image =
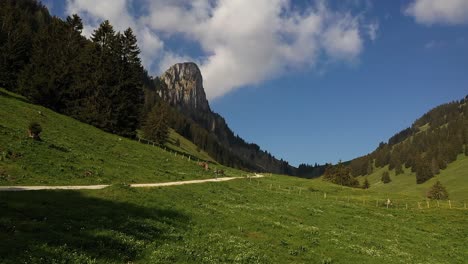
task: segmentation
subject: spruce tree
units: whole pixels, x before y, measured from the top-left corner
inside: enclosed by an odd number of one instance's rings
[[[362,186],[363,189],[368,189],[370,186],[370,184],[367,178],[365,178],[365,180]]]
[[[449,197],[448,193],[446,189],[440,182],[441,181],[437,181],[429,190],[427,193],[427,196],[429,199],[442,200],[448,199]]]
[[[392,182],[391,181],[391,179],[388,171],[384,171],[386,172],[383,172],[381,179],[381,180],[384,184]]]
[[[399,175],[404,173],[403,167],[401,163],[395,168],[395,175]]]
[[[168,122],[168,112],[167,105],[161,102],[156,105],[148,115],[146,119],[142,128],[143,133],[145,137],[150,140],[154,141],[162,145],[167,141],[169,131]]]

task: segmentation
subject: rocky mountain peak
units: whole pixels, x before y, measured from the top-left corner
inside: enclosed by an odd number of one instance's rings
[[[164,100],[172,105],[182,109],[193,111],[193,110],[200,111],[210,111],[210,109],[203,86],[203,79],[200,70],[196,64],[192,62],[186,62],[184,63],[177,63],[171,67],[159,78],[166,88],[160,94]]]

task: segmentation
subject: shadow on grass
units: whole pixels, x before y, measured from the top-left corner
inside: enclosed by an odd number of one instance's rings
[[[37,191],[33,192],[9,193],[0,193],[0,263],[77,263],[114,262],[125,263],[139,258],[149,243],[156,246],[164,241],[180,239],[180,234],[186,227],[190,218],[173,210],[143,207],[133,204],[85,196],[81,192],[65,191]]]

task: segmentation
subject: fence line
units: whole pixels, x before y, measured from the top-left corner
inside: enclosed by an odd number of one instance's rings
[[[286,186],[276,185],[272,183],[261,184],[262,179],[256,179],[252,182],[251,177],[248,182],[254,188],[280,194],[287,194],[307,197],[314,199],[328,200],[332,202],[369,207],[378,207],[390,209],[417,210],[440,209],[448,209],[467,210],[468,206],[466,201],[442,200],[435,200],[423,199],[419,200],[393,199],[390,197],[386,199],[380,198],[354,197],[350,195],[335,195],[321,191],[312,191],[305,187],[293,186]]]
[[[205,162],[213,164],[215,164],[214,162],[198,158],[198,157],[179,151],[170,148],[166,146],[153,141],[136,136],[136,140],[140,143],[144,144],[151,145],[154,147],[158,147],[163,150],[172,154],[175,156],[179,155],[180,156],[186,158],[190,161],[199,162]]]

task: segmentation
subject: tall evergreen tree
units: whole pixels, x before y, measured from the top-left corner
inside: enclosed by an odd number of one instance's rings
[[[168,122],[168,116],[169,112],[168,107],[165,103],[159,102],[148,115],[146,119],[142,128],[145,137],[150,140],[155,141],[162,145],[167,141],[169,129]]]
[[[383,172],[381,179],[381,180],[384,184],[392,182],[391,181],[391,179],[388,171],[384,171],[386,172]]]
[[[370,184],[367,178],[365,178],[365,180],[362,186],[363,189],[368,189],[370,186]]]

